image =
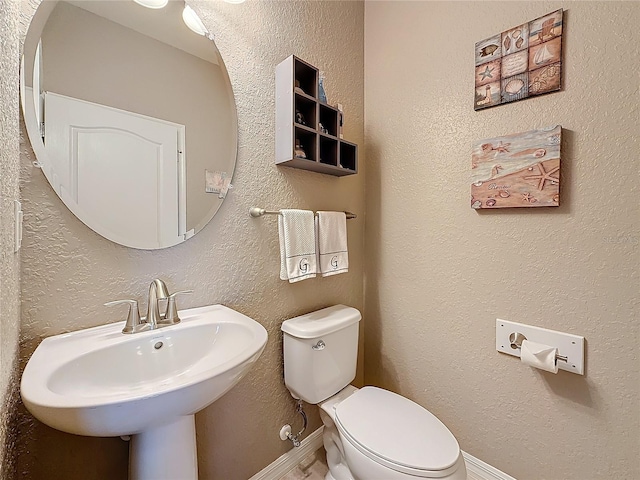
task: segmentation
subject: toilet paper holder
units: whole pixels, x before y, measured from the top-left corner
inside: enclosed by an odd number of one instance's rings
[[[512,349],[520,349],[523,341],[528,339],[524,335],[518,332],[512,332],[509,336],[510,345]],[[559,360],[564,362],[568,362],[568,357],[556,353],[555,360]]]
[[[521,358],[522,354],[522,344],[525,339],[543,345],[552,346],[557,348],[558,357],[555,361],[555,365],[561,370],[580,375],[585,375],[585,338],[582,336],[506,320],[497,318],[495,326],[496,330],[496,350],[501,353]]]

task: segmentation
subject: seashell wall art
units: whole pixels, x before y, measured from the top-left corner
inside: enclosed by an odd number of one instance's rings
[[[472,147],[471,205],[473,209],[560,206],[560,174],[561,126],[552,127],[478,141]]]
[[[561,9],[537,19],[510,29],[475,44],[475,88],[474,109],[478,110],[524,99],[533,96],[561,90],[561,83],[563,10]]]

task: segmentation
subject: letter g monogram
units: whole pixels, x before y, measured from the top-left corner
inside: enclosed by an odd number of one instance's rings
[[[309,266],[307,258],[304,258],[300,260],[299,264],[299,268],[302,273],[306,273],[308,269]]]

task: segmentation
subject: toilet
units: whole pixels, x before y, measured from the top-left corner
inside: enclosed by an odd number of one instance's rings
[[[356,373],[359,322],[362,316],[357,309],[342,305],[336,305],[284,321],[281,328],[284,334],[284,371],[285,383],[293,397],[318,406],[324,426],[323,439],[329,470],[324,480],[410,480],[424,479],[467,480],[465,464],[457,440],[442,422],[427,410],[406,398],[384,389],[368,386],[358,389],[350,385]]]

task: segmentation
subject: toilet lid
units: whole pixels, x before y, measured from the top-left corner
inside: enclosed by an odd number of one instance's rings
[[[443,423],[426,409],[406,398],[389,391],[374,387],[364,387],[337,405],[335,409],[337,424],[352,442],[356,442],[361,448],[372,454],[372,458],[383,459],[383,464],[395,469],[394,465],[411,469],[436,471],[448,469],[456,463],[460,454],[459,446],[455,438]]]

